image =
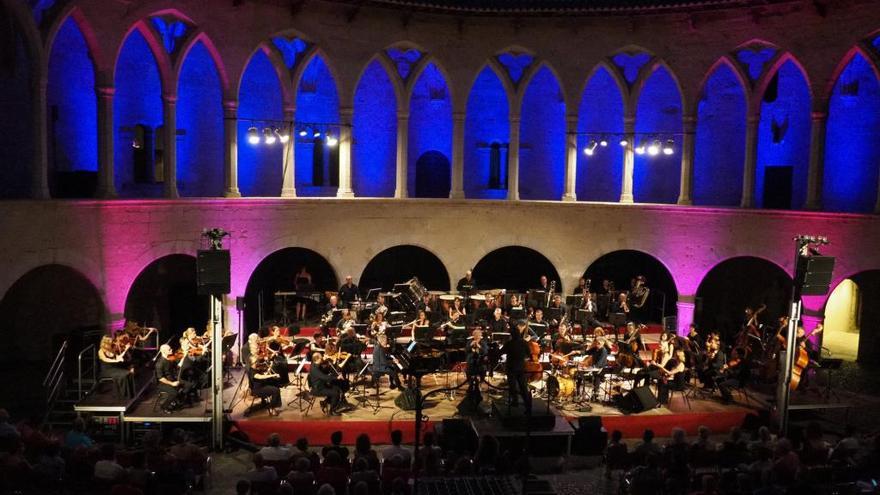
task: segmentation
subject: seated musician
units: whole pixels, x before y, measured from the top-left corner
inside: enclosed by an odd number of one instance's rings
[[[512,294],[510,298],[510,305],[507,311],[520,311],[524,310],[522,302],[517,294]]]
[[[400,383],[397,366],[393,363],[389,354],[390,349],[388,345],[387,338],[384,332],[384,326],[383,328],[375,333],[371,332],[372,337],[371,340],[373,347],[372,360],[372,379],[376,389],[378,386],[379,378],[386,373],[389,377],[390,387],[393,390],[400,387]]]
[[[432,294],[425,294],[422,299],[419,303],[418,308],[420,311],[429,312],[434,311],[435,303],[432,299]]]
[[[467,328],[461,313],[457,312],[453,312],[450,316],[450,319],[442,326],[446,328],[446,340],[449,345],[462,345],[468,336],[466,334]]]
[[[687,380],[687,373],[688,369],[686,364],[687,358],[684,348],[677,348],[661,369],[661,375],[658,381],[658,399],[660,404],[668,404],[671,390],[683,390]]]
[[[165,413],[170,414],[181,406],[179,397],[188,395],[191,389],[191,384],[180,379],[180,375],[177,363],[172,360],[172,348],[167,344],[163,344],[160,348],[160,357],[157,361],[155,368],[155,374],[157,381],[157,391],[165,394],[166,398],[160,406]]]
[[[557,354],[566,355],[572,352],[576,346],[571,335],[571,330],[567,323],[559,326],[556,336],[553,342],[553,349]]]
[[[644,350],[645,348],[641,335],[642,325],[637,325],[631,321],[627,322],[623,340],[626,347],[631,347],[636,353],[640,350]]]
[[[508,332],[508,320],[503,316],[501,308],[496,308],[493,312],[493,318],[489,325],[491,333],[504,333]]]
[[[721,367],[719,375],[716,379],[716,383],[721,394],[723,403],[728,404],[733,402],[732,389],[741,387],[747,382],[750,372],[747,360],[744,351],[739,348],[734,348],[731,355],[731,359]]]
[[[130,320],[126,320],[125,324],[122,330],[128,337],[132,345],[130,352],[134,361],[140,363],[152,358],[152,353],[148,354],[143,348],[151,335],[157,332],[157,328],[145,328]]]
[[[272,358],[271,370],[278,376],[276,383],[279,387],[284,387],[290,384],[288,365],[285,350],[292,349],[293,344],[289,338],[285,335],[286,331],[277,326],[272,326],[268,343],[268,347],[271,352]]]
[[[572,295],[584,295],[589,293],[589,282],[585,277],[581,277],[579,280],[578,286],[572,291]]]
[[[545,336],[549,336],[549,323],[543,319],[543,310],[537,307],[534,311],[534,318],[528,323],[529,331],[533,338],[544,338]]]
[[[466,358],[466,374],[469,384],[468,391],[479,391],[480,384],[486,372],[485,365],[485,360],[488,355],[488,344],[483,338],[481,330],[474,330],[472,334],[472,339],[470,344],[467,349]]]
[[[416,320],[404,326],[404,328],[410,328],[412,337],[415,340],[430,340],[431,336],[430,332],[428,330],[430,327],[430,322],[427,316],[427,312],[424,310],[419,310]]]
[[[453,302],[448,311],[450,319],[454,313],[460,313],[462,316],[467,314],[466,308],[463,303],[462,299],[460,297],[456,297]]]
[[[610,313],[621,313],[625,315],[625,318],[628,322],[630,319],[630,314],[631,310],[629,304],[627,300],[627,292],[620,292],[616,300],[611,304]]]
[[[246,370],[251,391],[251,394],[262,399],[269,398],[268,409],[269,414],[273,416],[280,415],[281,397],[280,389],[277,385],[280,376],[272,369],[271,362],[265,358],[257,358],[252,365],[247,366]]]
[[[360,296],[358,286],[353,283],[351,274],[345,277],[345,283],[340,287],[338,292],[340,300],[343,306],[347,305],[349,303],[360,299]]]
[[[723,350],[721,350],[721,344],[719,335],[713,332],[707,337],[704,355],[700,360],[700,367],[697,374],[703,386],[712,388],[716,386],[716,381],[723,367],[726,363],[726,356]]]
[[[385,297],[380,294],[377,298],[377,306],[374,310],[373,314],[382,313],[384,316],[388,312],[388,308],[385,303]]]
[[[130,343],[124,344],[120,349],[118,345],[114,345],[113,339],[108,336],[102,336],[97,354],[101,364],[101,377],[112,379],[114,383],[117,398],[129,398],[133,396],[133,367],[127,361],[125,355],[131,347]]]
[[[600,336],[594,338],[585,354],[592,358],[591,361],[593,367],[599,368],[603,368],[607,365],[607,361],[610,351],[606,339]]]
[[[345,332],[339,337],[338,346],[341,353],[349,355],[343,364],[336,364],[343,373],[358,373],[364,364],[361,354],[366,350],[366,345],[360,336],[356,332],[354,326],[349,326]],[[377,315],[376,318],[382,318]]]
[[[341,317],[337,323],[336,328],[336,335],[341,335],[345,333],[349,328],[353,328],[353,325],[357,323],[354,313],[350,310],[346,309],[343,309]]]
[[[324,314],[321,319],[321,328],[325,330],[333,325],[340,317],[340,313],[344,306],[336,295],[330,296],[328,304],[324,307]]]
[[[342,390],[334,384],[338,377],[330,374],[330,367],[324,360],[320,353],[313,353],[310,368],[307,379],[312,395],[325,398],[321,403],[321,409],[326,413],[332,415],[338,414],[341,404]]]

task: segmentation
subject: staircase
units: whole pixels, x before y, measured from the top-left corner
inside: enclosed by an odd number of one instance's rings
[[[54,428],[70,428],[78,414],[74,409],[74,405],[91,392],[96,384],[97,365],[94,345],[88,346],[77,354],[76,365],[76,374],[72,373],[73,363],[67,358],[71,352],[68,340],[64,340],[42,384],[45,392],[46,402],[44,421]]]

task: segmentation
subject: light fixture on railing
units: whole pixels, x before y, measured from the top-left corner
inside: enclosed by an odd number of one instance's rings
[[[267,127],[263,130],[265,144],[269,145],[273,145],[276,141],[276,136],[273,130]]]
[[[672,155],[674,152],[674,142],[672,139],[668,139],[670,140],[667,140],[665,145],[662,150],[663,154],[666,155]]]
[[[256,145],[260,143],[260,138],[259,133],[256,127],[250,127],[247,133],[247,137],[248,143],[252,145]]]
[[[591,156],[593,155],[595,151],[597,146],[597,142],[595,140],[591,140],[588,145],[588,146],[584,148],[584,152],[587,156]]]

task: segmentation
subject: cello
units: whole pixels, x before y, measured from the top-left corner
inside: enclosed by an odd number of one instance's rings
[[[524,369],[525,371],[527,380],[532,381],[541,380],[543,373],[543,368],[540,359],[541,349],[540,344],[529,336],[527,336],[526,341],[529,351],[530,358],[525,363]]]
[[[792,368],[791,379],[789,385],[791,391],[797,390],[803,374],[810,363],[810,357],[806,347],[806,343],[808,338],[823,331],[824,327],[820,322],[813,331],[797,339],[799,341],[795,350],[796,356],[795,362]]]

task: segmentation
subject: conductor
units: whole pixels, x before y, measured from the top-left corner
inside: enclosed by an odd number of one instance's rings
[[[527,413],[531,412],[531,395],[528,388],[525,373],[525,362],[529,355],[528,346],[521,335],[528,330],[528,323],[524,320],[519,320],[515,327],[511,327],[510,331],[511,339],[501,348],[501,354],[506,355],[507,375],[509,390],[509,404],[513,407],[517,407],[521,397]]]

